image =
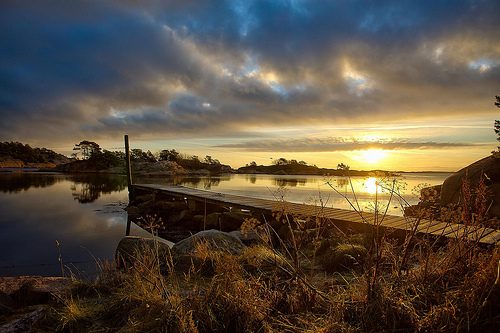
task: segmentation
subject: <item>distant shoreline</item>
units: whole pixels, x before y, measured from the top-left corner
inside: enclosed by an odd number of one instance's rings
[[[325,173],[277,173],[255,172],[239,172],[236,170],[232,173],[223,173],[226,174],[269,175],[274,176],[320,176],[328,174],[332,176],[348,176],[347,174],[342,174],[337,170],[325,170]],[[368,171],[362,170],[350,170],[349,173],[350,176],[369,176],[378,172],[391,175],[400,174],[419,174],[430,173],[451,174],[455,171],[397,171],[375,170]],[[6,168],[0,168],[0,173],[14,173],[33,172],[37,173],[41,172],[58,173],[69,174],[92,173],[97,173],[102,174],[107,172],[95,172],[91,171],[85,172],[66,172],[58,170],[49,170],[53,168],[18,168],[8,167]],[[187,176],[205,176],[194,172],[187,174],[171,175],[165,174],[164,177]],[[118,172],[112,174],[126,174],[123,172]]]
[[[0,172],[2,173],[15,172],[37,172],[41,169],[39,168],[0,168]]]

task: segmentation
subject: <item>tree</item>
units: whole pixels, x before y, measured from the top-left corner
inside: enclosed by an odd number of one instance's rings
[[[93,155],[99,154],[101,151],[101,149],[97,143],[91,141],[85,140],[77,144],[76,143],[74,149],[72,150],[77,150],[81,152],[82,156],[84,159],[88,159]]]
[[[339,163],[337,166],[337,170],[342,170],[344,171],[349,170],[350,167],[349,166],[344,164],[345,163]]]
[[[172,161],[176,162],[181,158],[180,153],[175,150],[176,149],[169,150],[165,149],[167,150],[163,150],[160,152],[159,159],[165,161]]]
[[[498,136],[496,140],[499,141],[500,141],[500,120],[495,120],[494,126],[494,130],[497,135]],[[500,107],[500,96],[497,95],[495,96],[496,100],[495,104],[499,109]],[[497,149],[497,151],[493,151],[494,156],[500,156],[500,146],[498,146]]]
[[[206,163],[212,165],[219,165],[220,163],[221,162],[217,159],[213,159],[210,155],[206,155],[204,161]]]
[[[101,151],[103,152],[98,153],[94,153],[88,160],[92,167],[98,170],[102,170],[118,166],[124,162],[125,158],[125,153],[117,151],[114,152],[106,150]]]
[[[157,162],[157,159],[153,153],[149,150],[148,150],[146,154],[147,158],[148,161],[151,162]]]
[[[282,166],[284,165],[288,165],[289,163],[290,162],[286,159],[284,158],[280,158],[278,159],[273,161],[273,164],[276,165]]]
[[[495,120],[494,128],[495,132],[496,133],[498,137],[497,136],[497,141],[500,141],[500,120]],[[496,95],[498,96],[495,96],[496,100],[495,104],[499,109],[500,107],[500,96]]]
[[[156,162],[157,161],[154,155],[149,150],[146,152],[145,152],[141,149],[132,149],[131,152],[131,160],[136,161]]]

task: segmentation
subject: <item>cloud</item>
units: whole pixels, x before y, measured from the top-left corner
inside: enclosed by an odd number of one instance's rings
[[[371,141],[365,141],[352,138],[348,139],[344,138],[330,137],[326,138],[317,138],[291,139],[285,140],[279,139],[262,141],[256,140],[245,142],[219,145],[218,147],[240,149],[249,151],[270,152],[324,152],[347,151],[353,151],[378,149],[383,150],[436,149],[444,149],[464,147],[473,147],[477,144],[469,143],[435,142],[431,141],[420,141],[400,139],[391,139]]]
[[[60,139],[87,136],[120,136],[125,132],[134,135],[145,133],[176,137],[191,134],[232,132],[259,125],[288,125],[337,123],[372,120],[382,121],[441,115],[491,112],[491,104],[500,80],[500,51],[498,43],[500,3],[492,0],[478,2],[394,1],[167,1],[80,1],[64,2],[43,0],[26,2],[13,1],[0,3],[0,131],[3,139],[49,136]]]

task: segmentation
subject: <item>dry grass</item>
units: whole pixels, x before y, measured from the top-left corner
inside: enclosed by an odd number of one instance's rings
[[[301,222],[283,209],[277,214],[290,229],[290,238],[272,242],[276,237],[267,222],[259,225],[255,220],[245,224],[263,235],[262,244],[246,248],[241,254],[230,254],[199,243],[192,266],[181,270],[170,261],[161,264],[156,247],[145,247],[135,262],[124,270],[117,270],[111,265],[103,265],[101,277],[93,283],[75,283],[75,287],[45,319],[37,323],[37,331],[79,332],[392,332],[446,332],[491,331],[500,324],[500,252],[498,248],[484,248],[464,236],[438,247],[433,240],[418,239],[410,232],[407,241],[400,243],[393,242],[384,234],[373,237],[346,234],[332,228],[330,221],[321,218],[316,221],[317,231],[313,237],[300,232]]]

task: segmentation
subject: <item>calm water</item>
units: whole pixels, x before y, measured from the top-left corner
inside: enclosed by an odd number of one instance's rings
[[[124,209],[129,201],[125,177],[87,175],[81,176],[54,174],[20,173],[2,173],[0,177],[0,276],[35,275],[62,276],[60,257],[64,267],[85,276],[96,271],[96,260],[112,259],[118,242],[125,234],[127,217]],[[283,194],[287,201],[302,203],[316,203],[321,201],[328,207],[351,208],[344,196],[363,210],[371,210],[376,197],[381,205],[387,202],[390,196],[375,185],[376,178],[362,177],[352,177],[352,185],[357,200],[355,200],[348,178],[338,177],[327,179],[317,176],[227,175],[222,177],[174,178],[154,178],[136,179],[136,183],[158,183],[170,185],[179,185],[219,192],[250,196],[273,200]],[[440,184],[450,174],[436,173],[406,174],[397,184],[406,184],[406,190],[399,191],[410,204],[418,201],[411,190],[419,184],[426,183],[431,185]],[[389,206],[391,214],[401,214],[401,209],[394,199]],[[133,225],[131,235],[149,236],[146,232]],[[337,190],[331,188],[327,181]]]

